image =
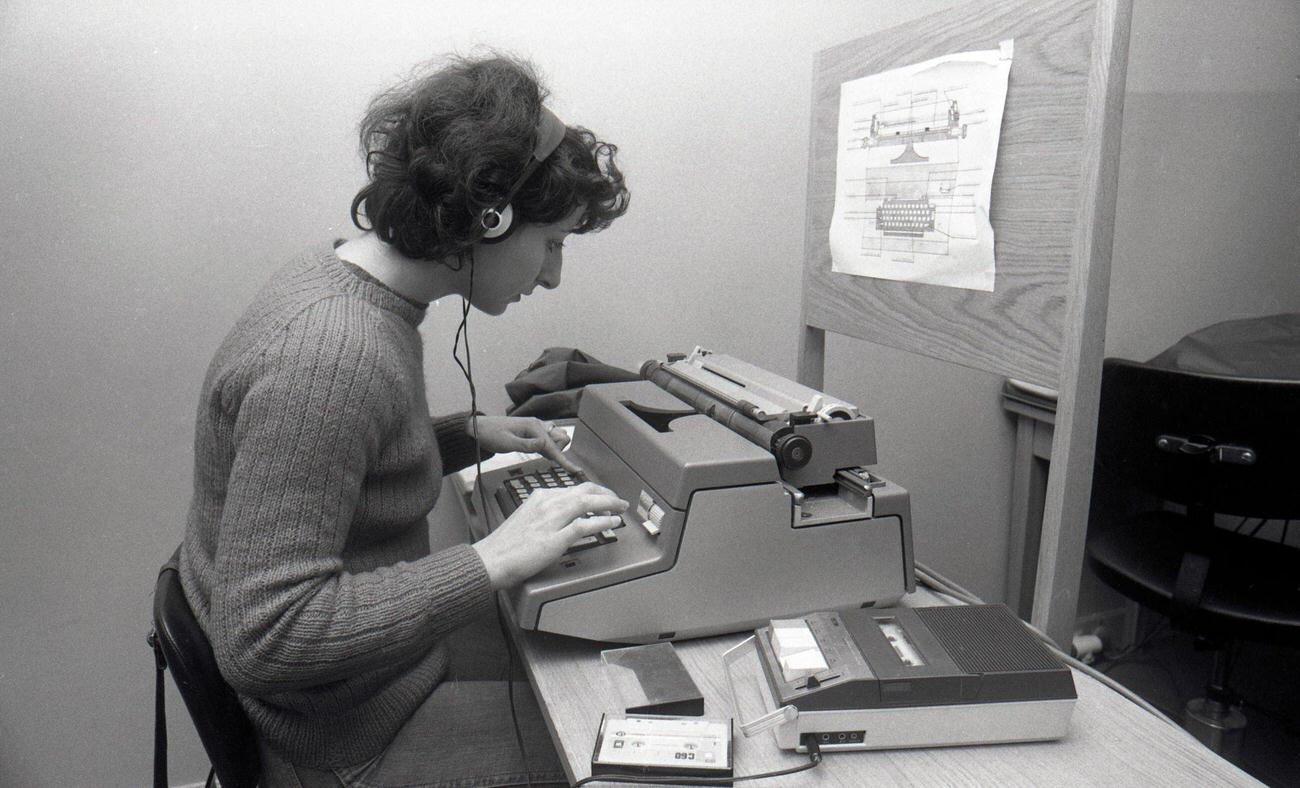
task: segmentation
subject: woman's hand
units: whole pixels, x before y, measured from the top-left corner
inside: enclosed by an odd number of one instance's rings
[[[482,448],[495,453],[512,452],[538,453],[552,460],[572,473],[581,473],[579,466],[562,452],[569,442],[567,433],[553,424],[536,418],[493,416],[480,416],[472,418],[467,426],[472,435],[477,430],[479,444]]]
[[[608,489],[589,481],[570,488],[543,489],[534,491],[513,514],[487,536],[473,544],[485,566],[494,590],[511,587],[533,575],[555,561],[578,540],[616,526],[622,513],[629,505]]]

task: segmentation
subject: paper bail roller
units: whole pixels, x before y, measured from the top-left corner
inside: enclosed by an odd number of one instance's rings
[[[642,376],[753,443],[772,453],[782,468],[793,470],[806,466],[813,456],[813,445],[806,437],[794,434],[786,422],[778,420],[763,422],[746,413],[746,402],[728,403],[674,374],[667,364],[654,360],[648,360],[642,366],[640,372]]]

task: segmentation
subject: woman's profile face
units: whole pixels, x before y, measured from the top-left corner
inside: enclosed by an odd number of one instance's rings
[[[558,222],[544,225],[525,223],[505,240],[495,244],[479,244],[474,247],[474,263],[472,305],[484,313],[499,316],[509,305],[532,293],[539,286],[549,289],[557,288],[561,281],[563,243],[583,214],[580,206]]]

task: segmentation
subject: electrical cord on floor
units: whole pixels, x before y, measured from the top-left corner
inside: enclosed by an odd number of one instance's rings
[[[809,759],[808,763],[782,770],[734,777],[680,776],[653,777],[644,775],[611,773],[586,777],[574,783],[572,788],[598,782],[621,782],[666,785],[730,785],[734,783],[757,780],[789,775],[809,770],[819,765],[822,760],[820,748],[814,740],[808,738],[805,743],[808,749]]]
[[[1047,635],[1029,623],[1021,621],[1025,627],[1067,664],[1110,688],[1178,731],[1195,741],[1200,742],[1167,714],[1119,682],[1061,650]],[[984,604],[983,600],[958,584],[918,563],[914,566],[918,580],[933,591],[956,601],[968,604]]]
[[[1141,638],[1136,644],[1129,646],[1114,654],[1108,656],[1103,653],[1100,659],[1101,664],[1097,668],[1105,673],[1137,657],[1158,635],[1171,633],[1168,629],[1168,619],[1162,618],[1151,628],[1150,632]]]

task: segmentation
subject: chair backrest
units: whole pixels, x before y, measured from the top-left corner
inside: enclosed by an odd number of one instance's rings
[[[169,669],[185,703],[218,779],[224,788],[251,788],[257,785],[260,773],[260,759],[254,730],[236,695],[220,674],[212,648],[184,595],[177,571],[170,565],[159,573],[154,596],[154,618],[155,630]]]
[[[1096,450],[1097,470],[1132,484],[1136,489],[1185,506],[1216,513],[1272,519],[1300,519],[1300,381],[1243,378],[1175,370],[1114,358],[1104,359]]]

